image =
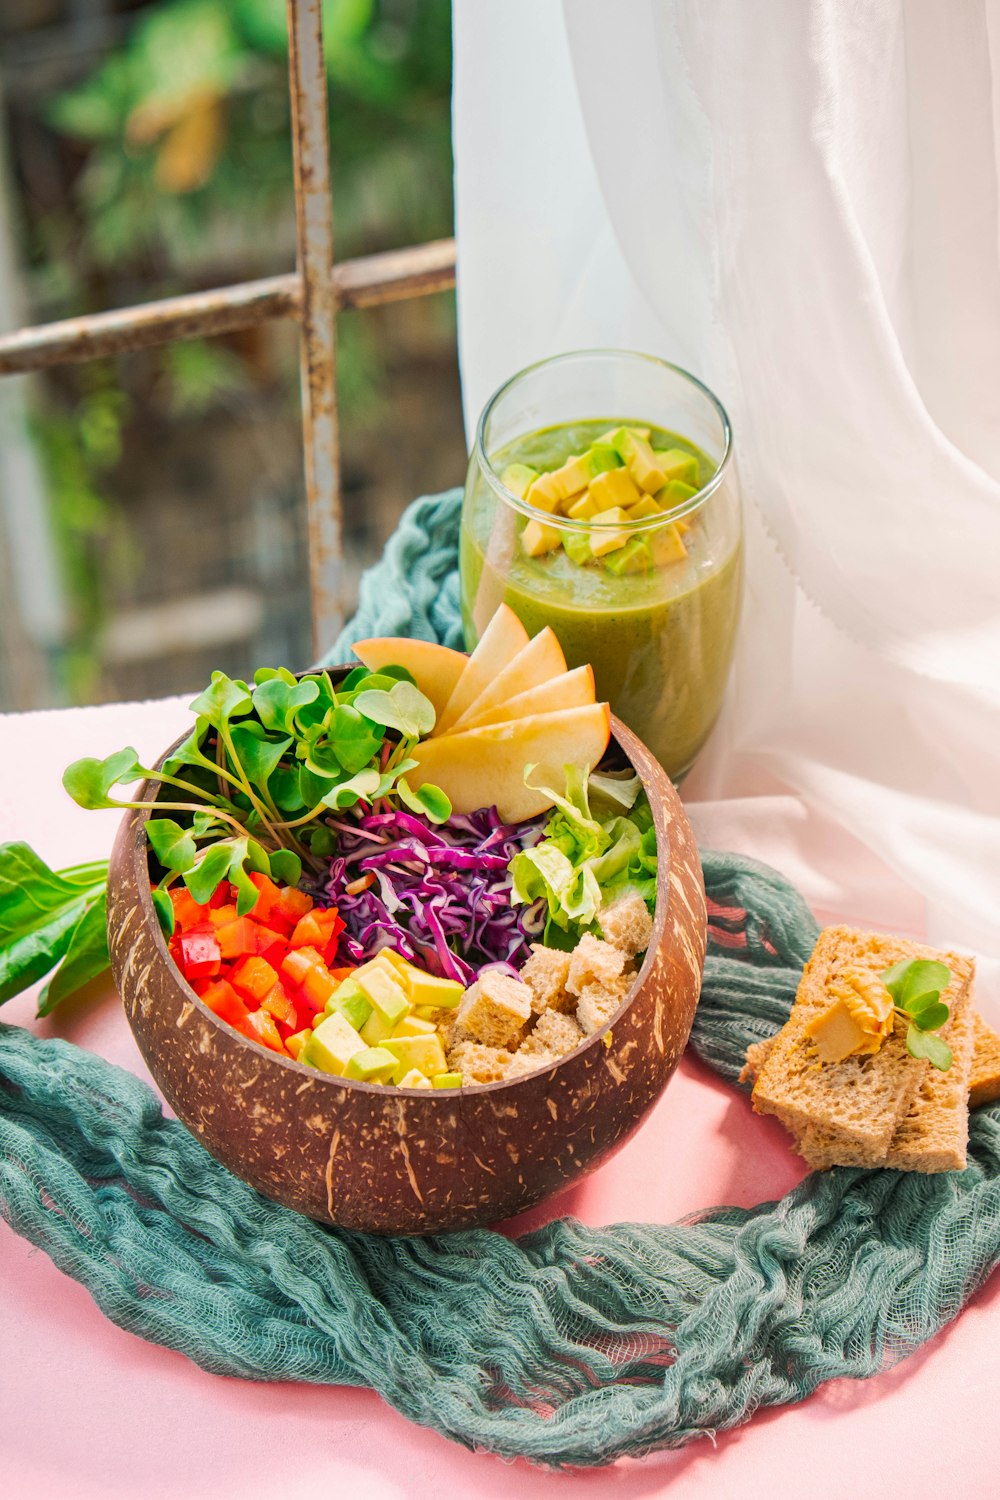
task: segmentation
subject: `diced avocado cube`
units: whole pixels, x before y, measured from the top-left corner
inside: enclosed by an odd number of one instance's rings
[[[365,1044],[372,1047],[380,1045],[383,1041],[392,1035],[398,1022],[393,1022],[389,1020],[378,1011],[373,1009],[368,1019],[360,1029],[360,1034]]]
[[[464,987],[460,982],[424,972],[411,965],[408,983],[409,993],[414,1005],[423,1008],[429,1007],[450,1009],[456,1007],[460,1002],[464,993]]]
[[[648,440],[638,435],[634,430],[624,427],[616,432],[612,440],[613,445],[624,461],[636,483],[647,493],[654,494],[662,487],[668,477],[660,468]]]
[[[617,506],[626,509],[638,503],[641,496],[638,488],[628,469],[616,469],[605,472],[594,479],[590,487],[590,492],[600,512]]]
[[[649,545],[654,565],[661,566],[683,560],[687,555],[687,550],[676,525],[668,525],[657,529],[649,536]]]
[[[594,561],[590,548],[588,532],[571,532],[567,531],[563,539],[563,550],[573,563],[579,566],[583,566]]]
[[[678,480],[697,489],[699,485],[699,469],[697,457],[685,450],[675,448],[666,450],[654,450],[654,457],[658,467],[664,474],[667,481]]]
[[[376,959],[357,968],[351,977],[377,1011],[393,1024],[399,1020],[410,1010],[411,1001],[397,980],[387,972],[387,964]]]
[[[398,1061],[394,1054],[381,1047],[367,1047],[355,1052],[348,1063],[346,1077],[373,1083],[389,1083],[397,1069]]]
[[[603,434],[597,439],[598,443],[614,446],[614,438],[623,430],[622,426]],[[625,429],[646,440],[650,439],[651,428],[629,424]]]
[[[624,546],[629,538],[628,530],[616,530],[616,526],[627,525],[626,513],[619,507],[613,507],[594,516],[591,530],[589,536],[591,551],[595,557],[601,557]]]
[[[431,1081],[434,1088],[458,1088],[462,1086],[462,1076],[460,1072],[444,1072],[434,1076]]]
[[[411,1014],[398,1023],[392,1033],[393,1037],[436,1035],[436,1028],[433,1021],[423,1019]]]
[[[595,478],[602,473],[623,466],[623,461],[615,448],[609,443],[598,441],[589,450],[586,456],[590,469],[589,479]]]
[[[661,508],[657,501],[651,496],[644,494],[638,503],[629,508],[627,512],[629,520],[648,519],[662,514]]]
[[[432,1085],[430,1080],[422,1073],[418,1069],[412,1068],[396,1080],[397,1087],[407,1088],[430,1089]]]
[[[428,1005],[419,1005],[414,1007],[412,1014],[413,1018],[434,1022],[438,1018],[439,1012],[439,1007]]]
[[[314,1035],[310,1028],[306,1028],[289,1036],[285,1042],[285,1047],[293,1058],[299,1059],[306,1042]]]
[[[543,556],[558,549],[561,544],[561,535],[558,528],[547,525],[533,518],[527,522],[521,535],[521,546],[526,556],[533,557]]]
[[[438,1033],[429,1036],[393,1037],[386,1040],[382,1045],[385,1051],[392,1053],[403,1067],[402,1071],[407,1071],[411,1068],[417,1068],[426,1076],[431,1077],[446,1070],[447,1064],[441,1039]]]
[[[555,481],[552,474],[542,474],[531,485],[523,498],[531,505],[540,510],[551,513],[556,509],[560,500],[564,498],[561,486]]]
[[[338,1012],[323,1019],[307,1039],[300,1053],[299,1060],[327,1073],[344,1076],[349,1062],[353,1055],[366,1047],[363,1040],[342,1014]]]
[[[574,520],[584,520],[589,519],[600,509],[589,489],[580,496],[574,500],[567,510],[567,515]]]
[[[519,463],[514,463],[506,467],[500,476],[502,485],[519,499],[524,499],[530,486],[539,476],[537,470],[527,465]]]
[[[629,539],[624,547],[610,554],[605,560],[604,565],[608,572],[617,577],[652,570],[653,562],[650,546],[646,538],[637,536]]]
[[[587,455],[575,455],[559,468],[550,472],[547,477],[558,490],[560,500],[564,500],[585,488],[592,477],[592,473]]]
[[[697,492],[693,487],[682,482],[674,480],[667,483],[657,496],[657,501],[663,511],[668,513],[686,502],[695,496]]]
[[[354,1029],[360,1031],[372,1013],[372,1006],[358,985],[349,977],[339,984],[327,1003],[326,1013],[341,1012]]]

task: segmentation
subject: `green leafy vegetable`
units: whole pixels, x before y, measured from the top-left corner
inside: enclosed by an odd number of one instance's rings
[[[24,842],[0,843],[0,1004],[49,974],[61,960],[62,965],[41,1003],[40,1014],[108,967],[108,955],[105,924],[106,862],[101,861],[55,872]]]
[[[82,807],[127,809],[149,805],[112,796],[115,786],[142,778],[161,784],[146,834],[161,871],[156,906],[162,924],[168,924],[168,887],[180,877],[198,902],[206,903],[221,880],[228,878],[237,889],[237,910],[243,915],[255,905],[258,891],[249,876],[256,871],[291,884],[300,880],[304,864],[318,874],[335,844],[323,820],[359,803],[397,799],[442,822],[451,812],[449,801],[437,788],[400,788],[400,778],[416,764],[410,753],[417,739],[434,729],[434,708],[402,667],[373,673],[363,666],[352,670],[337,691],[327,671],[311,673],[298,680],[284,668],[260,668],[252,686],[215,671],[208,687],[191,702],[196,726],[159,769],[143,767],[130,746],[103,760],[85,758],[68,767],[63,779],[67,791]]]
[[[907,1050],[913,1057],[925,1059],[941,1071],[948,1071],[953,1061],[952,1052],[940,1036],[934,1034],[949,1020],[950,1008],[939,998],[951,980],[951,971],[946,965],[934,960],[915,959],[901,961],[880,976],[893,999],[895,1011],[909,1021],[906,1040]]]
[[[410,810],[423,815],[436,824],[444,824],[452,814],[452,805],[450,800],[442,790],[430,784],[425,784],[415,791],[410,787],[404,775],[400,777],[396,785],[400,799]],[[411,769],[415,762],[405,761],[396,770]]]
[[[543,942],[554,947],[571,946],[583,932],[596,930],[597,911],[628,889],[637,889],[652,911],[656,895],[656,837],[648,802],[636,778],[607,775],[587,778],[583,767],[565,766],[565,794],[548,787],[542,788],[555,804],[546,826],[546,837],[538,844],[515,855],[511,861],[512,901],[527,904],[544,896],[548,908]],[[615,813],[603,821],[592,812],[590,797],[592,789],[605,806],[630,809],[626,814]],[[533,767],[527,767],[524,778],[530,786]],[[633,796],[632,779],[637,783]]]

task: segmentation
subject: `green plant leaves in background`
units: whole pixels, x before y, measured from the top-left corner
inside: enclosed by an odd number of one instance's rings
[[[96,862],[61,872],[54,871],[24,842],[0,843],[0,1004],[11,998],[48,974],[63,959],[65,974],[49,986],[48,996],[41,1002],[46,1009],[109,966],[105,927],[106,862]]]

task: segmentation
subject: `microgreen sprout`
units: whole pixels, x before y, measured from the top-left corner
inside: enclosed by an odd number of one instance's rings
[[[913,1057],[925,1059],[942,1072],[952,1067],[952,1051],[937,1033],[950,1017],[950,1008],[940,999],[951,980],[951,970],[938,961],[916,959],[901,961],[882,974],[881,978],[892,998],[895,1012],[908,1023],[906,1042],[908,1051]]]
[[[197,901],[206,903],[223,878],[236,888],[238,914],[246,914],[255,905],[259,891],[250,876],[258,872],[292,885],[299,881],[304,865],[318,875],[335,844],[326,817],[360,804],[389,804],[395,799],[439,822],[449,818],[452,806],[443,792],[431,785],[412,790],[404,777],[416,764],[409,751],[434,728],[435,710],[404,668],[390,667],[374,673],[361,666],[351,671],[336,690],[326,670],[298,678],[283,668],[258,670],[252,685],[219,672],[190,706],[197,719],[189,735],[158,769],[143,766],[131,746],[102,759],[87,757],[72,763],[63,775],[64,788],[85,808],[145,809],[149,804],[112,795],[112,790],[144,778],[161,785],[146,826],[149,845],[163,873],[154,895],[154,906],[165,929],[173,924],[167,888],[180,878]]]

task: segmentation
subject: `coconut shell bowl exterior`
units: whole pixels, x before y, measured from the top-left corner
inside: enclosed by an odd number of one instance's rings
[[[699,995],[706,943],[704,884],[695,841],[677,794],[662,768],[625,725],[612,719],[612,745],[637,771],[651,802],[658,841],[658,891],[651,945],[629,995],[610,1023],[548,1069],[503,1082],[452,1090],[410,1090],[351,1081],[319,1072],[267,1051],[234,1031],[204,1005],[170,959],[151,901],[143,810],[125,816],[112,854],[108,890],[108,926],[112,968],[128,1019],[148,1068],[175,1114],[217,1160],[265,1196],[319,1221],[378,1234],[420,1235],[490,1224],[526,1209],[607,1160],[633,1133],[667,1084],[686,1045]],[[152,804],[156,789],[147,783],[139,795]],[[350,668],[332,670],[335,680]]]

